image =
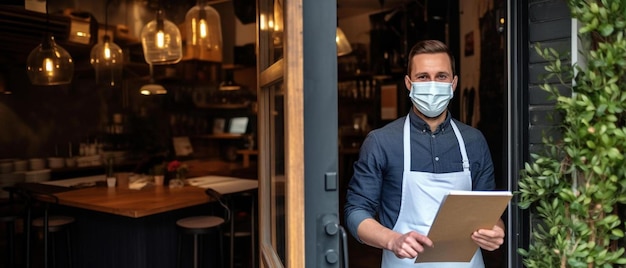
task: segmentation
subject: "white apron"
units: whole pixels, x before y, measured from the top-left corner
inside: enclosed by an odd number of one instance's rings
[[[437,174],[432,173],[411,171],[410,120],[407,114],[404,126],[403,140],[404,148],[404,166],[401,204],[398,218],[393,230],[403,234],[413,230],[424,235],[428,233],[442,199],[450,190],[472,190],[471,174],[469,168],[469,162],[466,151],[464,141],[455,123],[451,119],[451,125],[458,140],[462,156],[464,170],[460,172]],[[383,250],[382,268],[400,268],[404,267],[419,268],[435,267],[440,268],[448,267],[461,268],[484,268],[484,262],[479,248],[470,262],[422,263],[418,264],[414,263],[415,259],[398,259],[393,252],[388,250]]]

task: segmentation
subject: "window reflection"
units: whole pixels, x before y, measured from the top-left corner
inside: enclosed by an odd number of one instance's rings
[[[284,132],[285,134],[284,121],[285,117],[284,110],[284,99],[283,84],[281,83],[271,87],[270,92],[270,106],[272,111],[270,120],[271,138],[271,168],[272,166],[271,175],[272,216],[273,236],[273,244],[278,255],[283,263],[286,263],[285,256],[286,256],[285,243],[286,243],[285,232],[286,228],[285,223],[285,155],[285,141]]]
[[[270,64],[275,62],[282,58],[284,20],[283,22],[283,0],[276,0],[272,1],[268,1],[260,6],[259,22],[260,36],[260,41],[268,48],[273,48],[260,51],[260,57],[265,57],[269,60]],[[269,67],[270,66],[261,66],[262,69]]]

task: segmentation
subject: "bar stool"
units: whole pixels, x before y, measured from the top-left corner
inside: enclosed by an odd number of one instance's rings
[[[3,187],[3,190],[9,193],[9,198],[0,203],[0,221],[5,224],[7,239],[6,258],[8,267],[16,267],[15,248],[15,224],[19,219],[24,217],[26,208],[25,206],[26,202],[26,198],[22,195],[18,188],[12,186]]]
[[[176,222],[177,227],[179,231],[177,264],[180,268],[182,260],[182,234],[191,234],[193,237],[193,267],[195,268],[199,267],[199,252],[201,249],[201,243],[199,243],[199,236],[202,235],[217,232],[219,236],[219,259],[220,267],[223,267],[223,243],[222,226],[231,220],[231,213],[229,208],[222,199],[222,195],[216,191],[210,188],[205,190],[205,194],[215,199],[224,210],[224,218],[211,215],[197,216],[193,216],[180,219]]]
[[[243,192],[229,195],[227,200],[233,214],[232,219],[230,222],[230,231],[224,234],[229,238],[229,258],[230,268],[237,266],[256,268],[256,262],[256,205],[257,195],[251,191]],[[235,246],[236,240],[247,237],[249,239],[250,245],[248,258],[242,258],[244,256],[236,256],[235,251]],[[236,263],[235,260],[236,259],[242,262],[247,259],[251,262],[249,263]],[[248,222],[245,221],[247,217]]]
[[[31,211],[35,204],[38,200],[43,209],[43,216],[33,219],[30,225],[38,231],[43,233],[44,255],[43,263],[45,268],[47,268],[49,264],[49,250],[52,250],[53,263],[53,267],[56,267],[57,263],[56,254],[56,246],[55,237],[60,233],[65,233],[66,237],[67,263],[65,267],[72,267],[72,251],[70,226],[75,220],[75,218],[70,216],[56,215],[49,215],[50,205],[53,204],[58,204],[58,198],[52,194],[33,192],[29,192],[31,203],[27,217],[30,221],[32,211]],[[28,228],[26,238],[26,247],[27,268],[29,267],[30,259],[30,228]]]

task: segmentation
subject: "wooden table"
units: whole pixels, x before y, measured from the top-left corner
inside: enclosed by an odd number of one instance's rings
[[[91,187],[63,192],[54,195],[58,196],[59,204],[63,205],[136,218],[193,206],[207,203],[212,201],[204,192],[204,188],[212,188],[223,195],[251,190],[258,188],[258,181],[254,180],[220,176],[205,176],[203,177],[191,178],[187,180],[198,187],[187,185],[182,188],[170,188],[166,186],[155,186],[149,185],[141,189],[137,190],[126,187]],[[63,181],[52,181],[45,184],[63,186]]]
[[[213,201],[203,191],[209,187],[224,195],[257,190],[259,181],[254,180],[220,176],[207,176],[187,179],[188,184],[181,188],[149,185],[137,190],[126,187],[113,187],[99,186],[76,189],[67,187],[87,181],[101,181],[104,177],[96,177],[44,182],[40,186],[55,188],[54,196],[58,197],[59,203],[77,218],[75,232],[80,239],[75,244],[75,267],[151,267],[174,267],[176,258],[176,241],[178,233],[175,226],[175,220],[185,217],[205,214],[203,205]],[[231,221],[231,259],[233,250],[233,221]]]

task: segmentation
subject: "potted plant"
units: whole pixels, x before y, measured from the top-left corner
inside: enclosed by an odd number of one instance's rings
[[[626,30],[626,5],[623,1],[579,0],[569,0],[568,4],[572,15],[582,25],[577,35],[583,46],[579,51],[585,64],[575,63],[573,67],[560,61],[565,58],[553,49],[536,48],[537,52],[550,62],[545,68],[552,77],[558,77],[565,86],[571,83],[571,96],[561,95],[555,85],[544,84],[542,88],[553,93],[556,99],[556,109],[563,117],[560,127],[563,138],[557,141],[544,137],[546,153],[532,155],[533,161],[525,165],[519,184],[520,208],[532,210],[533,228],[529,249],[518,249],[526,267],[616,267],[626,264],[624,245],[624,214],[623,207],[626,202],[626,117]]]

